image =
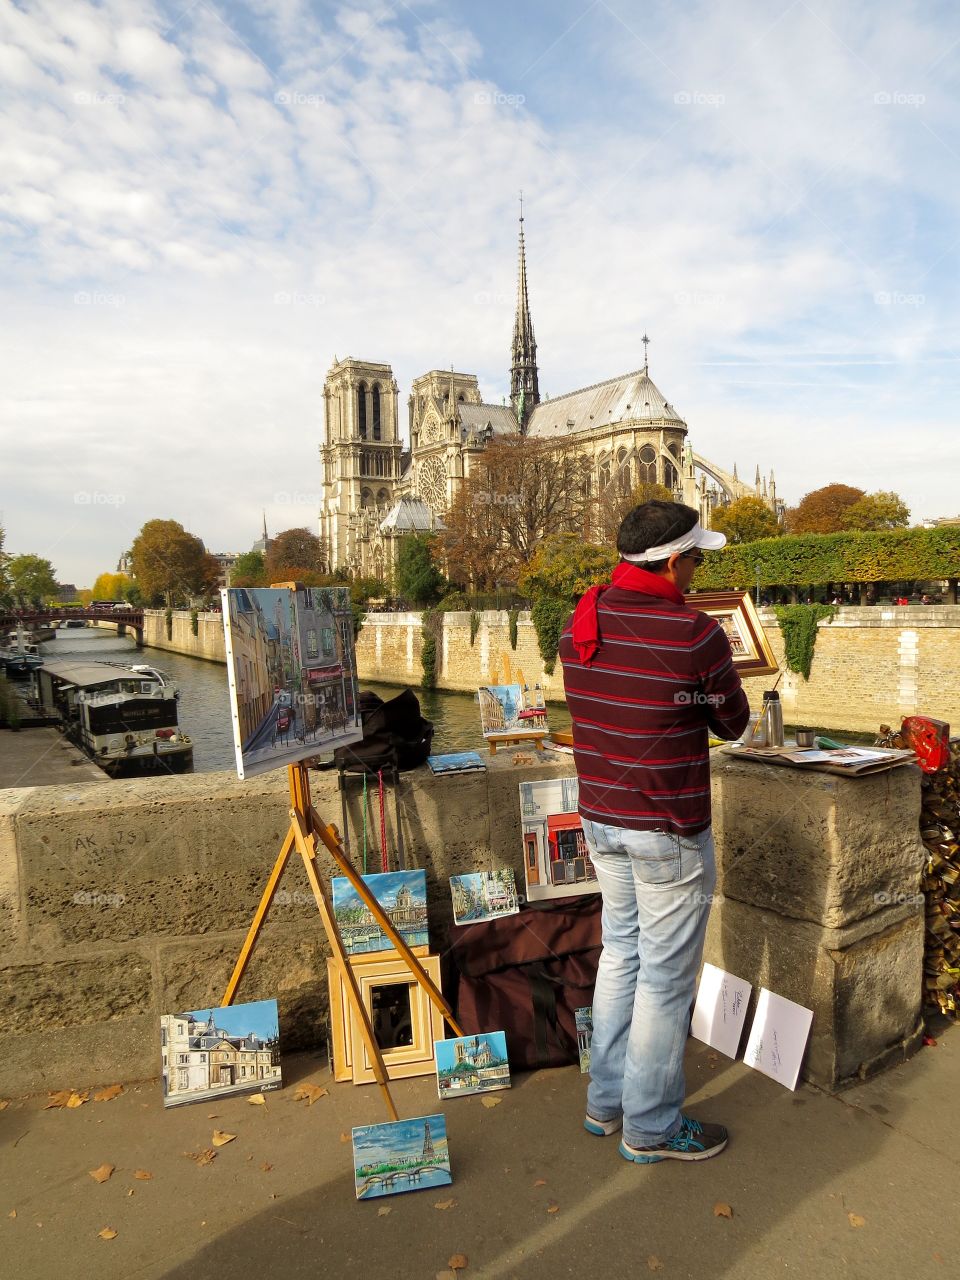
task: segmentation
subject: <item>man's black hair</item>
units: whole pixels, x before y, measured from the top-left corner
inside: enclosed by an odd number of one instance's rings
[[[650,547],[658,546],[671,542],[689,532],[699,520],[699,515],[693,508],[679,503],[655,499],[644,503],[632,509],[621,523],[617,537],[617,549],[621,555],[631,555],[640,553]],[[657,573],[667,565],[667,558],[655,562],[645,563],[640,567]]]

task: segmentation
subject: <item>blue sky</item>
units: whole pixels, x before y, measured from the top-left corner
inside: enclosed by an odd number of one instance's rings
[[[216,1027],[234,1037],[253,1034],[264,1040],[275,1038],[278,1034],[278,1018],[277,1003],[274,999],[244,1003],[226,1007],[212,1008]],[[208,1007],[190,1012],[199,1020],[206,1021],[212,1010]]]
[[[430,1116],[353,1128],[352,1133],[355,1165],[374,1163],[378,1160],[389,1158],[392,1154],[418,1155],[422,1152],[426,1120],[430,1121],[431,1137],[435,1149],[446,1141],[445,1117],[440,1113]]]
[[[695,450],[725,467],[773,469],[788,502],[828,480],[899,490],[916,518],[957,513],[956,373],[960,12],[946,2],[729,0],[723,4],[620,0],[530,0],[526,2],[217,0],[21,0],[0,10],[3,283],[2,514],[9,549],[48,555],[62,579],[84,585],[113,565],[148,517],[176,517],[215,550],[248,550],[266,509],[271,530],[316,522],[324,376],[336,354],[391,362],[400,387],[401,420],[412,377],[449,364],[478,375],[484,395],[497,402],[506,391],[515,281],[517,191],[524,188],[530,291],[544,391],[552,395],[641,366],[643,330],[648,331],[652,377],[687,420]]]
[[[377,873],[363,877],[379,903],[387,909],[396,906],[396,897],[400,888],[407,887],[411,892],[415,905],[426,903],[426,886],[425,871],[421,869],[405,871]],[[363,905],[362,900],[347,877],[332,877],[334,908],[342,907],[347,908]]]

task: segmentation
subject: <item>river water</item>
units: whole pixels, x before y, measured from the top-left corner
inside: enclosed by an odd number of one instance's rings
[[[45,658],[153,664],[171,677],[180,690],[180,725],[194,743],[194,771],[203,772],[235,769],[235,763],[226,669],[224,665],[152,648],[137,649],[132,637],[119,637],[110,629],[93,627],[58,630],[55,639],[40,645]],[[485,749],[480,727],[479,707],[471,694],[416,689],[423,715],[434,723],[433,751],[438,752]],[[566,706],[550,704],[548,709],[550,728],[568,731],[571,721]],[[397,686],[361,681],[360,690],[373,690],[386,700],[401,692]]]

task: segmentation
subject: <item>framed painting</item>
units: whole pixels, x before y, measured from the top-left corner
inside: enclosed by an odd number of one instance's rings
[[[413,1190],[428,1189],[450,1184],[452,1179],[444,1114],[439,1113],[434,1115],[352,1128],[352,1137],[356,1195],[358,1200],[366,1200]]]
[[[367,875],[362,878],[408,947],[426,950],[429,943],[426,894],[426,874],[423,868]],[[353,955],[393,951],[393,946],[347,877],[332,877],[332,902],[334,915],[347,953]]]
[[[228,1006],[160,1015],[163,1104],[167,1107],[254,1091],[260,1092],[281,1088],[281,1075],[277,1000],[264,1000]]]
[[[728,592],[695,592],[687,595],[687,606],[703,612],[716,620],[726,634],[731,646],[734,665],[742,678],[778,673],[779,667],[748,590]]]
[[[435,1069],[434,1043],[445,1035],[442,1016],[412,974],[403,958],[394,952],[359,962],[351,960],[353,971],[390,1079],[397,1079],[433,1073]],[[375,1083],[373,1068],[356,1019],[352,1017],[345,983],[336,962],[330,957],[327,963],[330,992],[332,1049],[334,1078],[338,1081],[352,1080],[356,1084]],[[424,955],[418,959],[438,989],[441,985],[439,956]]]

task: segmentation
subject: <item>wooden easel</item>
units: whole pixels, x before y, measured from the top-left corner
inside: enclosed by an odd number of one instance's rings
[[[348,997],[391,1120],[399,1118],[389,1087],[387,1072],[331,907],[327,891],[318,873],[316,862],[318,841],[326,847],[342,874],[346,876],[412,974],[459,1038],[464,1034],[445,999],[348,859],[336,828],[322,822],[311,802],[307,770],[303,762],[288,766],[291,806],[290,825],[254,916],[222,1000],[224,1007],[231,1004],[290,856],[295,848],[300,854],[334,958],[343,977]]]
[[[491,755],[495,755],[498,747],[524,746],[532,743],[537,751],[542,751],[544,738],[550,733],[548,728],[519,730],[508,735],[504,734],[495,739],[485,738]],[[512,674],[509,654],[504,652],[502,656],[504,671],[504,684],[516,683],[522,686],[524,682],[523,672],[519,667]],[[497,668],[495,666],[491,672],[491,684],[499,684]]]

